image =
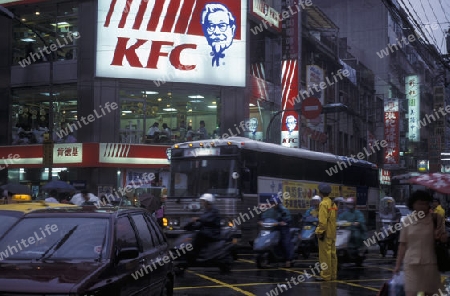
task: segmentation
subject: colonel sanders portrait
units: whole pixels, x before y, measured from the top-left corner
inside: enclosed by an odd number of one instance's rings
[[[296,119],[293,115],[290,115],[286,117],[286,126],[289,132],[290,135],[291,133],[291,132],[295,130],[297,124],[297,120]]]
[[[201,21],[203,31],[208,42],[212,49],[211,55],[212,57],[212,66],[220,66],[220,59],[225,57],[224,51],[231,46],[235,35],[236,25],[235,17],[231,13],[225,5],[216,3],[209,3],[211,4],[206,4],[202,12]]]
[[[254,137],[256,133],[258,128],[258,119],[256,118],[250,118],[249,121],[249,130],[252,134]]]

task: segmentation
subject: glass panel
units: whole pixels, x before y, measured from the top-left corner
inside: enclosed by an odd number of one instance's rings
[[[20,221],[0,242],[0,248],[3,252],[4,259],[40,259],[44,258],[53,259],[96,259],[102,254],[103,259],[107,253],[108,233],[108,219],[92,218],[82,218],[47,217],[43,218],[26,218]]]
[[[128,218],[129,217],[122,217],[117,220],[116,227],[116,240],[118,249],[134,247],[136,248],[138,247],[134,229],[133,228]]]
[[[176,142],[181,142],[187,140],[195,140],[201,138],[201,131],[206,135],[205,138],[213,138],[219,134],[218,128],[219,124],[218,111],[217,107],[219,105],[219,90],[210,90],[197,94],[182,90],[178,90],[171,92],[166,92],[159,88],[155,90],[123,89],[120,92],[120,103],[121,107],[120,124],[120,141],[123,143],[137,143],[160,144],[169,145]],[[204,129],[202,129],[201,122],[204,121]],[[193,130],[189,134],[188,130]]]
[[[76,58],[76,44],[79,37],[78,30],[78,14],[77,3],[74,1],[56,4],[49,1],[38,6],[30,5],[25,5],[17,7],[14,12],[21,20],[24,23],[33,29],[32,30],[19,23],[15,22],[13,29],[13,64],[25,67],[34,63],[48,62],[52,56],[54,61],[65,60],[71,60]],[[45,40],[45,44],[41,39]]]
[[[180,197],[194,197],[199,196],[204,193],[212,193],[219,197],[222,196],[236,196],[238,193],[236,189],[236,181],[232,178],[232,174],[236,169],[235,160],[227,159],[196,159],[194,160],[190,160],[178,161],[172,160],[172,170],[173,190],[174,194],[169,195],[177,198]]]
[[[143,245],[143,250],[146,251],[150,250],[155,246],[153,243],[152,239],[152,235],[149,230],[147,223],[142,215],[133,215],[132,218],[138,230],[139,236]]]
[[[12,145],[43,144],[43,134],[48,131],[49,94],[48,87],[33,87],[31,88],[22,88],[12,89],[12,94],[13,100],[11,116],[12,124]],[[53,138],[55,142],[59,143],[63,142],[70,143],[76,142],[76,131],[74,122],[77,121],[77,91],[75,83],[68,85],[54,86],[54,133]],[[73,132],[68,128],[68,124],[72,124],[72,128]]]
[[[10,211],[0,211],[0,236],[2,236],[20,217],[21,216],[16,214],[18,213],[14,213],[13,215],[9,214],[12,212]],[[4,201],[0,200],[0,203]]]

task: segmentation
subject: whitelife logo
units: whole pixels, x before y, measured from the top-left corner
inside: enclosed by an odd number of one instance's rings
[[[71,124],[67,124],[66,128],[62,129],[58,132],[56,132],[56,134],[59,138],[63,138],[65,137],[72,132],[77,131],[79,127],[80,128],[82,127],[81,122],[86,126],[87,125],[102,117],[107,114],[103,108],[104,107],[100,105],[100,111],[101,115],[96,111],[98,110],[93,110],[93,114],[89,114],[87,117],[81,116],[80,120],[78,120]],[[106,101],[104,108],[108,110],[108,114],[112,111],[118,109],[118,104],[114,102],[113,103],[107,102]],[[86,122],[86,118],[87,120],[89,122]]]
[[[44,228],[40,227],[39,226],[40,233],[37,232],[39,231],[34,231],[32,236],[28,237],[28,239],[24,239],[20,240],[20,243],[17,239],[16,241],[16,245],[8,245],[7,249],[4,250],[6,251],[0,251],[0,261],[2,261],[10,256],[12,256],[22,250],[29,247],[29,246],[34,244],[39,241],[40,241],[55,232],[59,230],[56,224],[52,224],[52,225],[47,224]]]
[[[97,43],[97,59],[96,76],[101,77],[145,79],[157,81],[164,77],[170,78],[172,82],[183,82],[209,84],[229,86],[245,86],[247,0],[226,0],[216,1],[206,0],[188,1],[170,0],[152,1],[144,0],[136,1],[114,0],[108,1],[99,1]],[[233,71],[233,75],[227,74]]]

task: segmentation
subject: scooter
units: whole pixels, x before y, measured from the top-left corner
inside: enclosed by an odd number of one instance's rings
[[[317,227],[318,223],[318,218],[312,216],[308,216],[303,218],[302,223],[302,229],[300,233],[300,242],[299,249],[298,253],[302,255],[304,259],[308,259],[311,253],[318,251],[318,242],[316,234],[315,236],[315,231]]]
[[[190,267],[218,267],[222,273],[226,273],[230,271],[235,257],[236,249],[236,242],[233,238],[235,230],[233,227],[226,226],[221,228],[220,239],[207,245],[207,246],[201,249],[196,258],[192,258],[190,253],[182,252],[176,252],[182,255],[174,259],[174,270],[176,275],[182,276],[185,270]],[[188,232],[185,234],[180,236],[174,243],[173,251],[185,248],[188,243],[192,244],[193,241],[199,231],[199,224],[195,222],[192,222],[187,224],[184,228]]]
[[[286,261],[281,247],[280,232],[277,228],[278,226],[278,221],[271,219],[263,219],[260,230],[257,237],[254,241],[253,245],[253,249],[256,254],[256,258],[257,268],[261,269],[273,263],[285,262]],[[295,258],[299,248],[300,241],[299,237],[300,232],[299,228],[290,228],[291,244],[291,258]]]
[[[399,242],[399,232],[390,232],[386,237],[387,231],[390,227],[394,228],[395,224],[399,222],[401,218],[401,214],[396,211],[395,200],[391,197],[385,197],[381,199],[378,213],[380,226],[377,233],[382,233],[383,235],[382,239],[378,240],[378,244],[380,248],[380,253],[384,258],[386,255],[388,250],[392,250],[394,259],[397,255],[398,248]]]
[[[366,246],[363,246],[359,248],[350,248],[350,244],[352,241],[352,232],[355,231],[354,228],[355,226],[351,222],[347,221],[337,221],[336,245],[336,249],[338,260],[338,265],[345,263],[355,263],[359,268],[362,264],[368,254],[368,250]]]

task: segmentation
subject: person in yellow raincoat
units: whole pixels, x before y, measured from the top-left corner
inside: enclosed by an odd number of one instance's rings
[[[434,198],[433,202],[432,207],[434,213],[438,214],[444,218],[445,218],[445,211],[442,207],[439,198]]]
[[[322,276],[315,279],[318,281],[329,281],[337,279],[337,258],[335,242],[336,244],[336,223],[337,211],[338,209],[332,198],[328,197],[331,192],[330,185],[323,183],[318,185],[319,193],[322,197],[322,201],[319,205],[319,217],[318,215],[319,223],[315,232],[318,238],[319,250],[319,262],[322,264],[326,263],[326,268],[322,268],[320,275]]]

